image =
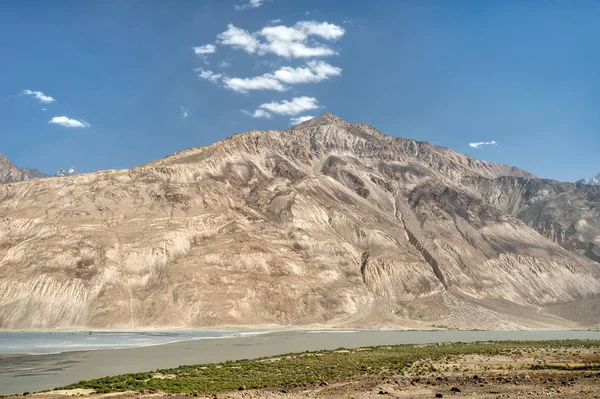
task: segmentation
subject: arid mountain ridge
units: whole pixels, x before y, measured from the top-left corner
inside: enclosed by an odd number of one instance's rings
[[[15,165],[7,158],[0,152],[0,184],[5,183],[17,182],[31,179],[36,178],[45,177],[46,175],[42,174],[39,170],[30,168],[19,168]]]
[[[384,135],[366,123],[350,124],[328,113],[287,130],[242,133],[206,147],[186,150],[136,168],[0,185],[0,328],[116,328],[221,326],[228,325],[301,325],[422,328],[442,325],[463,328],[585,328],[600,325],[599,297],[600,291],[600,187],[543,180],[517,168],[482,161],[428,143]]]

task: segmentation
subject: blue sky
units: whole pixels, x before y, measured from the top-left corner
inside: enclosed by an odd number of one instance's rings
[[[35,167],[47,173],[73,166],[84,172],[132,167],[186,148],[206,145],[242,131],[288,128],[293,118],[331,112],[351,122],[366,121],[388,134],[431,142],[483,159],[521,167],[542,177],[568,181],[595,175],[600,171],[600,1],[400,1],[197,0],[193,1],[30,1],[4,0],[0,4],[0,151],[21,167]],[[468,143],[497,142],[473,148]]]

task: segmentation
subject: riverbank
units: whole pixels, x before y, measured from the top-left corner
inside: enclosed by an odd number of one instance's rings
[[[248,335],[231,338],[195,340],[162,345],[122,349],[70,352],[47,355],[27,356],[11,356],[0,360],[0,395],[17,394],[52,389],[58,386],[65,386],[80,381],[128,373],[150,372],[159,369],[174,368],[183,365],[224,362],[230,360],[250,359],[296,352],[330,350],[342,347],[350,349],[368,346],[418,344],[454,342],[567,340],[573,339],[600,340],[600,332],[594,331],[560,331],[355,331],[344,332],[336,331],[316,331],[278,332],[259,335]]]

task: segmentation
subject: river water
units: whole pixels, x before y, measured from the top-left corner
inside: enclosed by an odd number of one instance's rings
[[[26,332],[0,331],[0,355],[17,354],[47,354],[74,351],[109,349],[117,349],[148,346],[200,339],[220,338],[251,334],[258,334],[264,331],[234,331],[178,330],[166,331],[127,332],[90,332],[80,331]]]

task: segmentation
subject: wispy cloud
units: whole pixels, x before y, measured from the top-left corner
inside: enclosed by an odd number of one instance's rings
[[[469,143],[469,146],[473,148],[479,148],[483,146],[490,145],[497,145],[497,142],[493,140],[494,141],[484,142],[475,142]]]
[[[216,84],[222,77],[222,75],[214,72],[210,70],[205,70],[202,68],[196,68],[195,71],[199,73],[198,77],[204,80],[207,80],[211,82]]]
[[[189,114],[188,113],[188,108],[181,106],[180,108],[181,110],[182,116],[185,120],[187,118]]]
[[[249,91],[262,90],[284,91],[288,88],[282,84],[277,79],[266,76],[257,76],[259,77],[247,78],[224,78],[223,80],[225,87],[231,90],[242,93],[248,93]]]
[[[82,120],[78,120],[66,117],[67,116],[56,116],[58,117],[53,117],[48,123],[52,124],[56,124],[62,126],[70,128],[86,128],[91,126],[90,124]]]
[[[341,75],[342,69],[331,65],[323,61],[312,60],[312,61],[307,62],[305,67],[294,68],[287,66],[279,69],[272,74],[277,79],[285,83],[293,84],[313,82],[317,82]]]
[[[235,49],[240,49],[246,52],[251,54],[255,53],[258,49],[260,44],[257,38],[255,37],[247,31],[236,27],[232,24],[229,24],[227,30],[219,34],[217,37],[220,43],[224,45],[227,45]]]
[[[51,103],[55,101],[56,101],[53,97],[45,95],[43,92],[39,91],[34,91],[26,89],[22,91],[23,94],[31,96],[43,103]]]
[[[238,11],[239,11],[250,8],[257,8],[264,4],[266,0],[248,0],[248,2],[240,5],[234,5],[234,9]]]
[[[244,93],[254,90],[262,90],[285,91],[290,88],[283,84],[295,85],[294,84],[319,82],[333,77],[341,75],[342,69],[331,65],[323,61],[312,60],[306,63],[304,67],[295,68],[288,66],[283,67],[271,73],[249,78],[224,78],[225,87],[234,91]]]
[[[280,19],[272,19],[274,20],[270,20],[269,23],[272,24],[277,24],[282,22],[282,20]]]
[[[339,40],[345,33],[345,29],[337,25],[326,22],[306,21],[300,21],[295,25],[295,29],[299,30],[303,32],[307,35],[319,36],[327,40]]]
[[[341,74],[341,69],[333,66],[325,62],[313,60],[306,63],[306,66],[295,68],[289,66],[280,68],[272,73],[265,74],[261,76],[246,78],[230,77],[201,68],[194,69],[199,73],[199,78],[209,81],[215,84],[222,80],[224,87],[233,91],[246,94],[250,91],[266,90],[283,92],[290,88],[284,84],[294,84],[314,82],[318,82]]]
[[[221,61],[218,65],[219,68],[228,68],[232,66],[232,64],[230,62],[226,61]]]
[[[303,112],[319,108],[317,99],[312,97],[303,96],[301,97],[296,97],[289,100],[284,100],[280,102],[273,102],[262,104],[258,107],[275,114],[286,115],[297,115]]]
[[[206,45],[195,47],[193,47],[194,52],[198,55],[202,55],[211,54],[216,52],[216,46],[213,44],[206,44]]]
[[[314,116],[306,115],[308,116],[293,117],[290,119],[291,123],[290,124],[291,126],[300,124],[301,123],[310,120],[314,118]]]
[[[327,22],[301,21],[292,26],[277,25],[263,27],[260,31],[252,33],[229,24],[227,30],[218,35],[219,43],[253,54],[263,55],[269,53],[288,58],[320,57],[338,54],[334,49],[309,39],[313,37],[319,37],[328,41],[338,41],[345,33],[344,28]]]
[[[241,112],[253,118],[260,119],[271,119],[272,116],[271,113],[261,109],[256,109],[253,113],[246,110],[241,110]]]

